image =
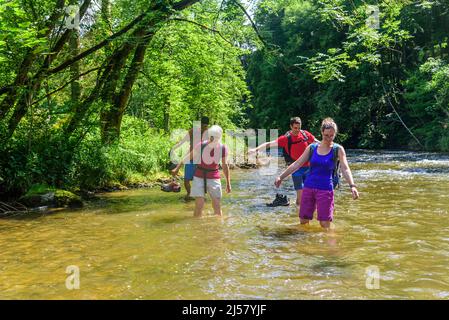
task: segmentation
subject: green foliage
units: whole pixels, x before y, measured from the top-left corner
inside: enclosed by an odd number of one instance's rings
[[[140,0],[92,1],[81,22],[79,32],[71,29],[69,38],[65,24],[66,14],[64,8],[55,8],[57,1],[25,1],[12,0],[0,2],[0,91],[0,192],[23,193],[33,185],[42,184],[56,187],[95,188],[116,183],[124,184],[152,180],[165,169],[171,144],[168,137],[174,129],[191,127],[193,121],[204,115],[225,129],[244,125],[246,120],[243,110],[250,107],[250,93],[246,85],[242,58],[256,43],[254,31],[246,23],[245,15],[234,1],[203,0],[185,9],[177,11],[170,9],[171,1],[160,1],[161,9],[148,8],[157,2]],[[143,21],[77,62],[58,72],[47,74],[48,70],[65,63],[77,54],[104,42],[106,38],[118,32],[146,11]],[[104,126],[106,112],[116,113],[114,128],[121,133],[119,140],[107,145],[101,130]],[[132,65],[137,44],[149,39],[143,62]],[[121,89],[128,83],[133,84],[129,100],[117,110],[114,103],[123,97]],[[133,67],[138,67],[137,80],[129,82],[128,76]],[[108,74],[112,65],[121,67]],[[67,0],[64,5],[78,3]]]
[[[418,124],[416,131],[423,139],[425,146],[430,150],[441,150],[445,151],[449,150],[448,140],[449,110],[449,67],[448,63],[440,59],[429,58],[425,63],[408,78],[404,85],[406,92],[404,96],[410,109],[409,116]]]
[[[83,188],[90,189],[109,186],[115,183],[127,184],[146,181],[154,179],[156,173],[164,170],[169,159],[169,151],[172,143],[166,134],[157,129],[150,128],[145,121],[129,116],[125,116],[123,120],[122,134],[119,142],[113,145],[105,146],[100,143],[99,131],[92,133],[86,138],[75,152],[70,174],[70,180],[75,184],[79,184]]]
[[[202,2],[202,7],[197,7],[178,15],[177,20],[172,21],[163,27],[154,38],[148,52],[148,58],[144,66],[143,77],[139,80],[130,105],[129,113],[146,119],[157,128],[163,128],[167,131],[180,128],[188,128],[192,126],[192,121],[197,120],[202,116],[209,116],[212,122],[219,124],[224,128],[230,128],[242,123],[242,109],[248,105],[249,92],[245,82],[245,74],[239,57],[248,52],[228,42],[235,41],[241,41],[246,35],[241,31],[237,31],[232,25],[241,18],[234,11],[225,10],[223,19],[229,19],[231,14],[234,21],[226,22],[226,29],[223,22],[216,22],[216,28],[221,31],[220,35],[202,28],[201,26],[212,28],[217,15],[209,12],[218,9],[219,3],[214,1]]]
[[[448,2],[379,1],[313,0],[299,0],[283,1],[278,4],[269,0],[260,1],[256,14],[256,19],[261,32],[272,46],[267,50],[254,51],[248,58],[248,80],[253,97],[254,108],[246,111],[253,127],[276,127],[286,131],[290,116],[300,116],[303,120],[303,126],[318,135],[320,120],[331,115],[340,127],[339,140],[349,147],[376,148],[422,148],[409,133],[403,122],[417,136],[424,148],[431,150],[447,150],[448,105],[447,64],[449,57],[446,27],[449,23]],[[372,10],[371,4],[379,7],[379,29],[370,14]]]

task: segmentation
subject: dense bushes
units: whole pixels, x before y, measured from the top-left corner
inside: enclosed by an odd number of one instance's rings
[[[145,121],[129,116],[125,116],[123,120],[121,136],[119,142],[108,146],[103,146],[100,141],[98,131],[87,136],[80,146],[74,154],[70,175],[71,184],[78,184],[84,188],[89,188],[106,186],[112,183],[117,183],[126,184],[152,180],[155,174],[165,169],[166,164],[169,158],[168,154],[172,144],[168,136],[162,130],[150,128]]]
[[[91,189],[110,186],[117,183],[128,184],[153,180],[158,173],[164,170],[169,157],[168,153],[172,143],[167,135],[162,130],[151,128],[145,121],[126,115],[123,120],[123,127],[120,140],[116,143],[105,147],[101,142],[99,129],[92,129],[78,145],[75,141],[65,141],[62,135],[53,135],[51,140],[35,139],[30,146],[26,138],[26,126],[17,131],[23,134],[17,134],[8,146],[3,146],[1,162],[2,191],[21,194],[27,191],[29,187],[35,184],[46,184],[52,186],[61,187]],[[43,130],[34,130],[35,134]]]
[[[422,137],[425,147],[430,150],[436,150],[449,151],[449,124],[447,120],[449,116],[449,65],[444,61],[440,59],[429,58],[426,62],[405,81],[405,95],[406,102],[410,109],[410,117],[414,123],[417,123],[415,130],[420,137]]]
[[[266,50],[257,50],[248,56],[248,80],[253,97],[254,108],[247,111],[251,127],[288,129],[288,117],[299,116],[303,119],[304,127],[318,135],[321,118],[332,116],[339,125],[342,133],[337,137],[349,147],[368,148],[390,148],[441,151],[448,151],[449,101],[449,45],[446,27],[449,23],[448,2],[371,1],[366,1],[264,0],[259,2],[255,16],[261,33],[272,46]],[[367,21],[368,3],[379,7],[378,27],[370,27]]]
[[[12,0],[0,4],[0,196],[5,193],[22,194],[31,186],[39,184],[60,188],[97,188],[119,183],[127,184],[154,179],[165,168],[170,144],[168,136],[177,128],[188,129],[194,121],[205,115],[226,129],[242,125],[246,121],[242,110],[250,103],[241,56],[254,46],[255,34],[245,22],[245,14],[234,1],[196,0],[176,2],[166,1],[72,1],[72,9],[79,3],[79,29],[73,27],[65,9],[67,1],[52,1],[24,2],[20,0]]]

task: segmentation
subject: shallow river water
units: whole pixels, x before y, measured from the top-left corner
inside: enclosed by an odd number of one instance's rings
[[[0,219],[0,299],[309,299],[449,299],[449,156],[443,154],[353,150],[349,152],[350,166],[362,197],[354,202],[346,185],[336,192],[336,211],[333,231],[323,232],[315,219],[308,227],[300,227],[290,180],[281,189],[289,194],[291,207],[268,208],[264,203],[272,201],[276,192],[273,185],[275,175],[266,169],[232,170],[233,192],[223,196],[223,218],[213,217],[210,200],[206,203],[205,216],[199,219],[191,217],[194,204],[180,201],[182,194],[161,192],[157,189],[142,189],[104,194],[81,210],[66,211],[29,218]],[[73,268],[79,268],[79,289],[68,290],[72,284]]]

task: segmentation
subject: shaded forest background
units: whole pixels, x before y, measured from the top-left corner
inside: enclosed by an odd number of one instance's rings
[[[251,54],[247,68],[248,78],[253,97],[252,102],[254,108],[248,114],[251,126],[263,126],[284,127],[292,113],[303,117],[306,127],[318,134],[321,119],[327,116],[334,117],[341,130],[340,141],[352,148],[384,148],[417,149],[449,151],[449,85],[448,48],[449,26],[449,1],[360,1],[324,0],[320,1],[262,1],[255,16],[260,32],[272,50],[259,50]],[[377,6],[377,21],[371,21]]]
[[[140,0],[0,0],[0,195],[21,194],[37,184],[73,189],[91,189],[118,183],[125,185],[153,179],[166,168],[169,148],[177,141],[170,138],[175,129],[188,129],[193,121],[204,115],[224,128],[276,128],[287,130],[290,116],[301,116],[305,128],[317,135],[321,118],[333,116],[340,127],[339,141],[352,148],[394,148],[439,151],[449,151],[449,46],[449,1],[423,1],[263,0],[259,1],[217,0],[146,1]]]

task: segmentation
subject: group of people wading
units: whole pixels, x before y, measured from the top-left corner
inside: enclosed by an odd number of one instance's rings
[[[321,126],[322,141],[317,140],[310,132],[301,129],[301,120],[298,116],[290,119],[290,131],[275,140],[262,144],[256,148],[247,150],[251,153],[256,153],[260,150],[269,147],[279,147],[283,149],[288,167],[275,179],[275,185],[278,189],[283,181],[291,174],[296,194],[296,203],[298,207],[300,224],[308,224],[313,218],[313,214],[317,210],[317,219],[322,227],[327,229],[333,220],[334,206],[334,190],[339,178],[335,174],[338,165],[342,174],[349,186],[354,200],[358,198],[359,194],[355,184],[347,161],[345,149],[340,145],[334,142],[338,129],[336,123],[330,118],[323,119]],[[214,125],[209,128],[209,120],[206,116],[201,121],[201,127],[191,129],[182,140],[175,145],[173,151],[186,142],[190,142],[190,148],[188,153],[171,172],[175,177],[184,163],[184,184],[187,192],[186,200],[195,199],[195,205],[194,216],[201,216],[205,201],[206,192],[211,197],[214,214],[222,216],[221,205],[222,189],[219,168],[221,164],[226,180],[226,192],[231,193],[230,173],[227,159],[229,154],[227,146],[221,143],[223,131],[220,126]],[[194,146],[195,136],[201,137],[200,142]]]

